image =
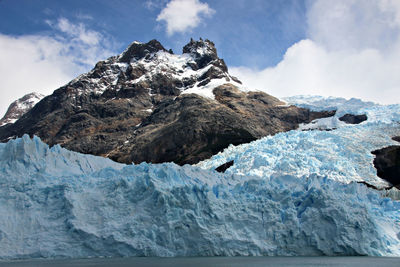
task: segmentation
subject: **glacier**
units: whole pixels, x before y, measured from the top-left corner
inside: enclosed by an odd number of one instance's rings
[[[373,164],[374,157],[370,152],[389,145],[399,144],[390,138],[400,132],[400,125],[388,125],[376,123],[372,125],[365,125],[345,127],[332,131],[292,131],[262,138],[251,143],[237,146],[231,145],[223,151],[204,161],[197,164],[200,168],[212,170],[229,161],[234,160],[234,165],[225,171],[228,173],[234,173],[244,175],[253,175],[263,177],[281,174],[293,175],[300,178],[304,176],[317,175],[345,183],[364,181],[379,188],[390,186],[387,182],[377,176],[377,172]]]
[[[311,95],[300,95],[296,96],[288,97],[283,98],[287,105],[295,105],[299,107],[306,108],[315,111],[336,110],[336,116],[314,120],[312,123],[300,125],[299,130],[312,130],[316,129],[323,130],[337,129],[342,127],[351,126],[339,120],[340,117],[346,114],[361,115],[367,115],[368,119],[368,123],[375,122],[390,124],[394,122],[398,123],[400,119],[400,110],[399,105],[382,105],[372,102],[367,102],[354,98],[348,99],[337,97],[309,96]]]
[[[128,165],[116,163],[108,159],[72,152],[58,146],[50,148],[37,137],[30,138],[26,136],[0,145],[0,259],[38,258],[66,258],[140,256],[197,256],[278,255],[359,255],[400,256],[400,202],[383,197],[376,191],[356,183],[343,183],[317,173],[304,174],[300,177],[294,174],[274,173],[270,175],[256,175],[228,173],[223,174],[189,165],[181,167],[172,163]]]
[[[387,146],[400,144],[391,138],[400,135],[400,105],[377,105],[355,99],[345,101],[341,98],[328,98],[324,102],[322,97],[311,97],[302,96],[290,98],[293,103],[307,103],[307,107],[312,107],[316,110],[329,110],[334,106],[338,111],[333,117],[315,120],[308,124],[302,125],[300,129],[265,137],[250,143],[236,146],[232,145],[211,158],[197,164],[200,168],[212,170],[226,162],[233,160],[236,163],[225,172],[246,175],[253,175],[264,177],[281,174],[293,175],[300,178],[304,176],[316,175],[344,183],[364,181],[378,188],[383,188],[389,186],[387,182],[377,176],[377,172],[373,164],[374,157],[371,151]],[[343,123],[337,119],[345,113],[358,114],[367,114],[368,120],[356,125]],[[330,131],[317,130],[322,128]]]
[[[266,137],[247,144],[229,147],[222,152],[196,165],[179,166],[173,163],[128,165],[117,163],[105,158],[68,151],[58,145],[50,147],[36,137],[31,138],[27,135],[0,145],[0,259],[113,257],[136,256],[276,256],[345,255],[400,256],[400,212],[399,189],[377,191],[357,182],[363,181],[380,188],[388,187],[388,183],[376,176],[371,151],[385,146],[399,144],[390,138],[400,134],[400,105],[383,106],[355,100],[347,101],[301,96],[290,101],[306,103],[316,109],[329,109],[333,104],[339,112],[329,120],[313,122],[303,127],[309,131],[296,130]],[[356,125],[336,124],[336,129],[328,131],[311,130],[313,125],[332,127],[341,111],[368,115],[368,120]],[[213,169],[232,159],[235,163],[224,173],[218,173]]]
[[[362,109],[380,105],[376,103],[368,101],[368,102],[355,98],[347,99],[339,97],[332,97],[334,96],[327,97],[315,95],[294,95],[296,96],[284,97],[283,96],[282,100],[289,104],[295,105],[301,107],[316,111],[331,110],[336,110],[340,113],[351,112],[357,112]]]

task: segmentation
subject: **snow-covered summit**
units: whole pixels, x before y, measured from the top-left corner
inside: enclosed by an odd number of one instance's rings
[[[191,38],[190,42],[183,47],[183,51],[184,55],[186,53],[192,55],[195,59],[204,58],[203,60],[205,64],[212,60],[218,59],[217,52],[215,45],[213,42],[207,39],[203,41],[200,37],[200,41],[195,41]]]
[[[45,96],[39,93],[37,93],[33,92],[26,95],[11,103],[6,113],[2,119],[0,121],[0,126],[15,122],[27,112],[43,98],[45,97]]]
[[[150,55],[159,51],[166,51],[166,50],[157,40],[153,39],[147,43],[143,43],[136,41],[132,42],[125,51],[118,56],[117,57],[119,62],[128,63],[142,58]]]
[[[166,49],[156,40],[152,40],[147,43],[133,42],[124,52],[117,56],[112,57],[104,61],[99,62],[93,70],[76,78],[67,87],[76,88],[75,93],[79,95],[83,93],[88,94],[92,93],[101,94],[108,90],[113,90],[117,91],[134,87],[148,88],[150,94],[156,94],[151,89],[155,83],[163,83],[175,89],[167,88],[165,90],[178,90],[178,92],[164,92],[169,94],[190,93],[195,93],[209,98],[214,99],[212,91],[215,87],[227,83],[231,83],[241,89],[246,90],[238,79],[232,76],[228,73],[228,69],[224,61],[217,56],[217,52],[213,43],[209,40],[191,41],[183,48],[183,54],[176,55]]]

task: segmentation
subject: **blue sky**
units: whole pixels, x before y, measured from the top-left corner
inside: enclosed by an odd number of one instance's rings
[[[121,52],[134,40],[145,42],[156,38],[167,48],[172,48],[175,53],[181,53],[182,47],[192,38],[208,38],[216,44],[220,57],[224,58],[232,73],[240,78],[250,89],[258,89],[279,97],[300,94],[312,94],[354,97],[385,103],[400,103],[400,96],[395,96],[400,89],[399,67],[400,53],[400,1],[396,0],[217,0],[146,0],[140,1],[118,0],[0,0],[0,74],[0,113],[4,113],[6,108],[11,101],[31,91],[37,91],[48,94],[81,73],[89,70],[98,61]]]
[[[163,27],[165,23],[157,21],[156,18],[167,1],[94,0],[70,0],[66,1],[44,0],[1,0],[0,5],[0,33],[11,35],[39,34],[48,35],[54,31],[45,21],[56,21],[60,18],[66,18],[73,24],[84,23],[86,27],[99,32],[114,42],[113,50],[119,53],[134,40],[146,42],[152,39],[157,39],[166,47],[171,48],[177,53],[181,53],[183,45],[187,43],[191,37],[198,39],[200,37],[207,38],[215,42],[221,56],[232,66],[250,66],[265,67],[274,65],[280,61],[285,51],[294,43],[305,37],[305,4],[302,0],[258,1],[232,0],[204,1],[215,11],[213,15],[202,21],[196,28],[168,36]]]

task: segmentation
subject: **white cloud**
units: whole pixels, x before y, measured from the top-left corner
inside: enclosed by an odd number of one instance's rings
[[[94,20],[93,16],[91,16],[91,15],[78,12],[76,15],[76,18],[80,20]]]
[[[0,84],[0,113],[4,114],[9,104],[18,98],[28,93],[35,91],[45,94],[49,94],[78,75],[88,70],[99,60],[104,59],[113,54],[110,50],[112,46],[102,34],[88,29],[82,24],[74,24],[66,19],[62,18],[54,23],[48,22],[57,33],[51,36],[33,35],[12,36],[0,34],[0,71],[1,75]]]
[[[312,2],[308,9],[307,15],[308,21],[308,39],[300,41],[288,49],[283,59],[278,65],[262,70],[254,70],[247,68],[231,68],[232,74],[236,75],[251,88],[259,89],[280,97],[299,94],[315,94],[329,96],[355,97],[382,103],[400,103],[400,39],[400,2],[396,0],[367,1],[361,0],[339,0],[333,1],[317,0]]]
[[[310,38],[314,41],[330,49],[353,49],[358,50],[368,48],[386,49],[392,45],[398,38],[400,29],[398,19],[400,8],[399,0],[367,0],[345,0],[329,1],[317,0],[309,7],[307,16],[308,18],[308,33]]]
[[[60,18],[55,26],[56,26],[56,28],[70,36],[72,41],[74,41],[83,42],[84,44],[93,45],[97,45],[102,37],[100,33],[91,30],[87,30],[83,24],[81,23],[76,25],[71,23],[70,21],[64,18]]]
[[[214,14],[216,12],[211,8],[209,7],[207,3],[203,3],[198,0],[173,0],[167,4],[167,5],[161,12],[157,17],[157,21],[165,21],[167,28],[167,34],[171,35],[177,32],[183,33],[196,27],[201,23],[203,17],[208,17]]]
[[[157,9],[161,9],[167,2],[168,4],[168,0],[148,0],[144,2],[144,6],[148,9],[151,10]]]

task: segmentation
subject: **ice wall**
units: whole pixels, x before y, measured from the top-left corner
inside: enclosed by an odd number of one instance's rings
[[[400,203],[380,196],[377,192],[357,183],[343,184],[331,179],[313,174],[306,174],[300,177],[275,173],[269,176],[222,174],[187,165],[182,167],[172,164],[158,164],[122,165],[103,158],[84,155],[68,151],[57,146],[50,149],[37,138],[31,139],[25,137],[0,145],[0,258],[130,256],[292,255],[400,255]]]

